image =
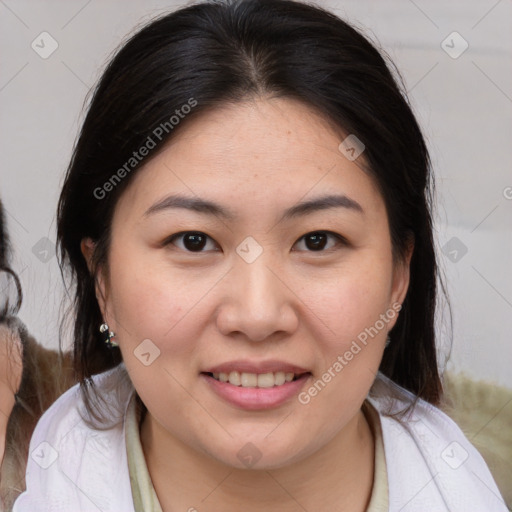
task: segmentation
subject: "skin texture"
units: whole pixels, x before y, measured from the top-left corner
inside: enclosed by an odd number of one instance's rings
[[[8,421],[10,415],[15,403],[15,394],[19,388],[21,382],[22,372],[22,346],[19,337],[10,329],[4,324],[0,324],[0,466],[3,461],[5,450],[5,439]]]
[[[408,262],[394,265],[385,205],[372,178],[358,164],[345,158],[337,148],[345,136],[307,106],[289,99],[259,98],[213,111],[188,123],[163,151],[145,165],[121,196],[114,214],[107,272],[99,272],[97,293],[104,317],[116,335],[128,372],[148,412],[141,428],[141,439],[152,480],[164,510],[234,511],[239,510],[366,510],[373,482],[374,440],[361,408],[378,370],[388,330],[393,327],[396,316],[305,406],[295,397],[276,408],[249,412],[227,403],[211,391],[199,374],[212,366],[239,358],[258,362],[273,359],[298,365],[312,372],[304,391],[351,347],[352,341],[396,303],[402,303],[408,286]],[[233,221],[176,208],[145,215],[146,210],[169,194],[196,196],[219,203],[237,215]],[[340,207],[326,209],[288,220],[278,220],[286,208],[329,194],[343,194],[358,202],[364,212]],[[184,231],[201,231],[210,237],[201,253],[188,251],[182,238],[163,244],[171,235]],[[330,236],[324,251],[313,251],[303,237],[317,231],[331,231],[347,239],[346,244]],[[235,250],[248,235],[254,238],[264,251],[253,263],[247,263]],[[133,353],[144,339],[151,339],[161,354],[147,367]],[[262,455],[249,470],[236,455],[250,441]],[[85,239],[81,245],[85,256],[90,260],[93,243]]]

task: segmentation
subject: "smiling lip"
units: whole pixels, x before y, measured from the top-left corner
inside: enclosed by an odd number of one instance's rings
[[[248,387],[236,386],[227,382],[222,382],[217,380],[210,375],[205,373],[201,373],[200,378],[204,379],[209,386],[216,394],[229,403],[239,408],[247,410],[260,410],[276,408],[298,394],[307,381],[311,376],[310,372],[303,374],[294,381],[287,382],[282,385],[269,388]]]
[[[296,375],[300,375],[305,373],[309,373],[309,370],[303,368],[286,362],[276,360],[262,361],[258,363],[246,360],[234,360],[211,367],[203,371],[203,373],[229,373],[232,371],[260,374],[281,372],[288,373],[293,373]]]
[[[298,394],[312,375],[308,370],[296,365],[275,360],[258,362],[242,360],[228,362],[210,367],[199,375],[215,394],[232,405],[245,410],[262,410],[276,408]],[[217,373],[229,373],[235,371],[242,373],[249,373],[258,374],[283,372],[296,374],[295,380],[268,388],[238,386],[217,380],[210,374]]]

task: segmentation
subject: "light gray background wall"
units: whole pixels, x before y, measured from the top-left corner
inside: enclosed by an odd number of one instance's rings
[[[439,208],[435,219],[442,266],[447,276],[454,317],[454,342],[448,368],[512,387],[512,275],[511,266],[512,244],[512,155],[512,4],[511,0],[435,1],[418,0],[368,1],[327,0],[319,3],[363,28],[374,41],[379,41],[401,70],[415,110],[423,126],[432,154],[437,179]],[[41,343],[57,347],[62,284],[54,252],[55,230],[55,208],[61,183],[81,118],[81,110],[87,90],[95,83],[108,56],[135,26],[155,15],[187,2],[161,1],[108,1],[0,0],[0,46],[1,170],[0,193],[6,207],[8,224],[16,253],[14,266],[21,276],[25,297],[20,316]],[[47,55],[57,43],[54,53]]]

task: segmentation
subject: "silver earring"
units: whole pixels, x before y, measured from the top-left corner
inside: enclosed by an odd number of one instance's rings
[[[105,340],[104,340],[108,348],[112,348],[120,346],[116,343],[118,342],[114,341],[115,333],[111,331],[110,330],[108,324],[104,323],[102,323],[99,329],[102,334],[104,334]]]
[[[388,333],[385,343],[385,348],[387,348],[391,342],[391,339]]]

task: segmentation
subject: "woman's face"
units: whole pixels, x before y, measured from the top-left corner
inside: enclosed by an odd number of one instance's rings
[[[301,103],[284,99],[250,101],[216,110],[192,121],[135,176],[115,207],[108,264],[108,279],[100,279],[103,315],[116,336],[129,374],[148,411],[147,419],[161,435],[231,466],[266,468],[285,466],[323,449],[355,419],[378,370],[387,333],[394,324],[408,284],[408,265],[394,266],[385,205],[372,178],[358,166],[364,155],[352,162],[337,149],[343,139],[327,122]]]

